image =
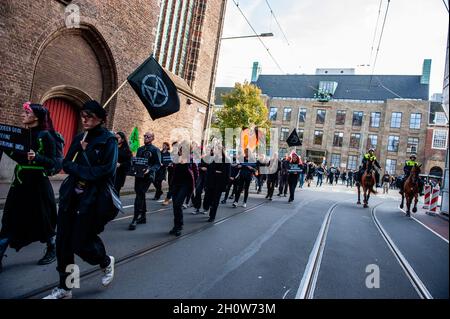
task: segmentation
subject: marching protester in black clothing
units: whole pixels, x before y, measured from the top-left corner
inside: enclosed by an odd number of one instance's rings
[[[228,183],[230,176],[230,165],[231,164],[227,163],[226,156],[221,146],[216,146],[215,151],[211,150],[210,156],[215,158],[210,162],[207,169],[206,184],[206,192],[205,196],[209,198],[210,203],[209,216],[208,222],[214,222],[216,215],[222,192],[224,192]]]
[[[281,167],[281,161],[278,160],[278,154],[274,153],[274,154],[270,160],[268,170],[269,168],[269,172],[267,175],[267,194],[266,199],[272,200],[273,195],[276,185],[278,182],[278,178]]]
[[[249,162],[249,150],[245,148],[244,153],[244,157],[243,161],[238,164],[239,170],[240,168],[238,189],[236,191],[235,196],[235,200],[232,207],[237,207],[241,193],[244,191],[244,198],[243,202],[242,207],[246,208],[247,198],[248,200],[249,189],[253,175],[257,172],[257,167],[256,162]]]
[[[91,265],[99,265],[103,270],[102,285],[106,286],[110,284],[114,277],[114,257],[107,255],[104,244],[98,235],[104,230],[104,226],[116,216],[118,212],[114,203],[117,198],[113,185],[118,156],[117,140],[113,134],[103,127],[107,113],[97,101],[88,101],[83,106],[81,113],[81,122],[87,134],[79,134],[74,139],[63,162],[63,169],[69,175],[61,185],[60,193],[56,245],[57,249],[57,267],[60,277],[60,283],[46,299],[66,299],[72,296],[69,276],[71,272],[70,268],[75,262],[74,258],[75,254]]]
[[[316,167],[314,163],[308,160],[307,161],[306,166],[307,164],[306,181],[309,188],[312,180],[313,180],[316,169]]]
[[[160,150],[152,144],[155,135],[151,132],[144,133],[144,146],[142,146],[137,150],[136,157],[146,159],[147,164],[147,168],[144,173],[143,177],[135,176],[135,190],[136,196],[134,204],[134,218],[129,226],[129,230],[135,230],[137,225],[138,224],[146,224],[146,214],[147,210],[146,205],[146,197],[145,195],[153,181],[154,181],[156,172],[161,168],[161,157]]]
[[[285,195],[284,196],[285,198],[287,195],[288,183],[287,179],[288,179],[288,170],[290,158],[288,154],[286,154],[284,159],[281,162],[280,174],[279,179],[279,192],[277,196]]]
[[[131,164],[132,153],[129,147],[125,134],[122,132],[116,132],[116,138],[118,142],[118,158],[117,167],[114,186],[119,196],[120,194],[120,189],[124,186],[127,174],[130,168]]]
[[[166,164],[163,165],[167,165],[167,170],[168,192],[166,193],[166,197],[162,205],[164,206],[168,206],[171,200],[172,196],[171,185],[173,177],[173,166],[172,155],[169,146],[166,151],[165,151],[161,154],[162,162]],[[172,142],[172,148],[176,143],[178,142]],[[168,145],[167,141],[165,143]]]
[[[170,156],[170,151],[169,153],[170,148],[169,143],[165,142],[164,142],[161,151],[160,149],[161,157],[161,165],[159,169],[157,171],[155,175],[155,179],[153,183],[155,187],[155,194],[153,199],[151,200],[159,200],[161,196],[163,193],[162,188],[162,184],[164,180],[166,180],[167,173],[167,169],[168,165],[171,161]],[[163,158],[163,154],[165,154],[165,158]]]
[[[54,237],[57,217],[54,193],[46,172],[55,167],[56,149],[53,125],[48,112],[44,107],[38,104],[30,104],[29,102],[24,104],[22,116],[22,122],[30,131],[30,152],[5,151],[6,155],[17,162],[14,172],[14,179],[6,199],[2,220],[2,227],[0,233],[0,273],[2,269],[2,260],[8,245],[17,251],[31,243],[37,241],[47,244],[46,254],[38,261],[39,265],[49,264],[56,259],[56,254]]]
[[[289,162],[288,173],[288,182],[290,194],[288,202],[292,202],[294,199],[295,190],[298,182],[299,174],[301,170],[300,165],[300,160],[298,156],[294,151],[291,156],[291,161]]]
[[[316,187],[321,187],[323,183],[323,175],[326,174],[326,171],[323,164],[321,165],[315,169],[315,170],[317,174],[317,178]]]
[[[353,178],[354,174],[353,170],[349,170],[347,173],[347,188],[350,184],[350,187],[353,187]]]
[[[195,195],[192,201],[195,210],[191,213],[195,215],[200,213],[200,209],[202,205],[202,196],[204,189],[205,191],[206,184],[208,164],[202,159],[198,165],[198,169],[199,173],[197,180],[196,178],[195,191]],[[208,194],[205,193],[205,196],[203,200],[203,209],[202,213],[206,215],[210,207],[209,206],[209,201]]]
[[[233,161],[230,166],[230,175],[228,183],[226,188],[224,197],[222,201],[221,200],[221,204],[226,204],[227,200],[228,199],[230,194],[230,189],[231,191],[231,195],[235,193],[238,187],[238,185],[240,169],[238,169],[238,163],[236,163],[236,159],[237,158],[233,157]],[[233,197],[234,199],[234,194]]]
[[[183,156],[184,152],[189,152],[189,145],[185,143],[178,144],[178,143],[172,146],[177,155],[175,162],[173,165],[173,172],[171,189],[173,201],[174,226],[169,232],[170,235],[180,236],[183,225],[183,211],[182,206],[187,196],[192,193],[195,187],[194,167],[195,163],[190,163],[190,159],[186,160],[186,156]]]

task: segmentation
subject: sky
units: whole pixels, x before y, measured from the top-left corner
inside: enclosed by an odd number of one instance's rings
[[[216,86],[233,86],[235,82],[251,81],[252,62],[258,61],[262,69],[261,74],[314,74],[317,68],[354,68],[357,74],[378,74],[421,75],[423,59],[432,59],[430,83],[430,96],[434,93],[442,93],[449,15],[442,0],[391,0],[377,57],[374,63],[388,0],[381,0],[381,10],[376,31],[380,0],[228,0],[222,37],[253,35],[254,34],[235,4],[237,3],[257,33],[272,32],[275,36],[261,38],[276,61],[275,63],[257,38],[229,39],[221,41]],[[271,14],[267,1],[274,12],[276,19]],[[281,31],[277,24],[276,20],[280,23]]]

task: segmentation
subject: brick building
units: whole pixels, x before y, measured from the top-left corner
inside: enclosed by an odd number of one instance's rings
[[[426,163],[426,150],[429,144],[427,137],[430,106],[429,95],[429,61],[425,61],[423,75],[412,76],[396,75],[357,75],[351,72],[343,73],[334,69],[320,72],[314,75],[260,75],[254,83],[262,90],[262,96],[268,108],[272,127],[279,130],[279,155],[283,156],[292,150],[285,141],[294,128],[297,128],[299,136],[303,139],[303,145],[296,148],[297,153],[320,164],[325,156],[328,165],[333,164],[343,169],[356,169],[361,161],[363,153],[370,147],[374,147],[381,166],[393,174],[402,174],[403,165],[411,153],[417,153],[419,162]],[[228,88],[217,88],[217,92],[227,92]],[[220,98],[216,96],[216,103],[221,103]],[[445,162],[439,162],[442,167]]]
[[[85,101],[92,98],[104,103],[115,90],[152,52],[169,73],[179,90],[181,106],[180,112],[153,122],[144,107],[130,86],[126,85],[107,107],[108,113],[108,129],[123,130],[128,136],[136,125],[141,134],[147,130],[154,130],[156,137],[155,144],[159,146],[163,141],[170,140],[169,132],[173,128],[184,128],[184,136],[191,135],[198,141],[205,123],[213,91],[220,39],[223,23],[226,1],[218,0],[150,0],[146,1],[96,0],[83,0],[67,1],[47,0],[31,1],[5,0],[0,2],[1,28],[0,63],[0,75],[3,80],[0,85],[0,117],[5,124],[20,125],[21,103],[29,100],[46,105],[51,111],[55,125],[68,141],[79,131],[78,110]]]

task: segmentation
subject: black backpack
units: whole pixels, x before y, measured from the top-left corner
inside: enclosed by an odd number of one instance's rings
[[[56,131],[52,131],[52,135],[55,140],[56,148],[55,166],[51,169],[47,170],[47,174],[48,176],[52,176],[57,174],[61,171],[63,166],[64,152],[64,148],[65,142],[64,138],[60,133]]]

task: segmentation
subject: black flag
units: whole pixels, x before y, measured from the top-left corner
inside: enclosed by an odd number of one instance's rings
[[[179,111],[180,107],[179,97],[178,96],[176,86],[155,59],[151,56],[130,75],[126,78],[143,103],[144,104],[153,120],[170,115]]]
[[[296,146],[301,146],[302,144],[302,143],[297,133],[296,129],[294,129],[287,139],[286,141],[289,147]]]

